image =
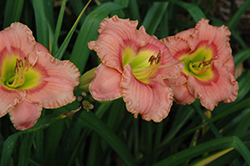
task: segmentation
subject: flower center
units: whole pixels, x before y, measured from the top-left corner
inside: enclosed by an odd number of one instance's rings
[[[23,85],[25,81],[25,73],[29,70],[30,66],[29,59],[28,60],[29,56],[29,55],[28,53],[27,57],[24,58],[24,60],[17,58],[16,61],[16,65],[14,69],[14,76],[10,77],[6,82],[6,86],[8,86],[10,88],[16,88]]]
[[[192,62],[194,63],[190,62],[189,65],[189,67],[190,71],[191,71],[196,74],[198,75],[203,74],[205,74],[211,67],[212,61],[214,61],[217,57],[212,58],[206,61],[206,59],[204,56],[203,61],[199,62]]]
[[[133,71],[134,76],[139,80],[145,83],[147,83],[147,80],[153,77],[154,77],[154,73],[156,72],[159,67],[159,65],[161,61],[161,51],[160,49],[156,57],[153,55],[150,56],[147,62],[147,66],[142,68],[134,68],[132,69]]]

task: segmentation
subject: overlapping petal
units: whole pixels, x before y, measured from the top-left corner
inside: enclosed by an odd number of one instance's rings
[[[178,60],[175,59],[171,54],[171,53],[166,45],[160,41],[154,36],[153,37],[146,33],[145,28],[142,26],[139,30],[142,35],[144,36],[147,43],[144,47],[141,48],[141,51],[145,50],[154,52],[155,56],[159,53],[159,49],[161,52],[161,61],[159,65],[160,66],[165,66],[163,67],[158,69],[156,74],[161,75],[162,78],[177,78],[179,75],[181,71],[184,67],[185,66],[181,63],[178,64]]]
[[[12,50],[18,48],[23,48],[19,51],[23,52],[19,55],[22,59],[23,58],[22,56],[26,56],[29,54],[31,58],[33,56],[37,56],[36,53],[36,42],[32,34],[32,31],[26,26],[20,23],[12,23],[11,26],[2,31],[0,31],[0,53],[3,49],[7,48],[8,54],[10,56],[12,56],[13,52]]]
[[[49,54],[45,52],[40,52],[39,57],[34,67],[34,68],[39,68],[38,71],[42,72],[43,77],[36,81],[40,82],[41,87],[36,87],[32,89],[27,90],[26,98],[29,102],[36,103],[43,107],[48,108],[53,108],[62,106],[74,101],[75,97],[73,93],[74,87],[79,84],[79,78],[80,74],[78,70],[71,62],[67,61],[60,61],[54,58]]]
[[[227,68],[229,72],[233,75],[235,75],[235,64],[233,56],[229,56],[231,57],[225,61],[224,64]]]
[[[13,23],[11,26],[0,32],[0,91],[1,95],[0,106],[0,117],[3,116],[9,112],[12,121],[15,127],[19,130],[28,129],[34,125],[41,114],[42,107],[50,108],[54,108],[62,106],[74,101],[75,97],[73,93],[74,87],[79,84],[79,78],[80,74],[77,68],[69,61],[60,61],[52,57],[47,49],[39,43],[36,42],[30,29],[26,26],[20,23]]]
[[[201,98],[201,104],[208,109],[213,110],[216,105],[221,101],[227,102],[231,102],[235,100],[237,96],[238,85],[234,77],[234,61],[233,59],[229,41],[230,32],[226,26],[215,27],[208,24],[209,20],[202,19],[196,25],[196,27],[177,33],[175,36],[166,38],[161,40],[169,49],[171,53],[175,58],[180,60],[182,58],[187,57],[187,59],[183,61],[185,67],[180,76],[176,79],[170,79],[171,84],[174,92],[174,97],[177,103],[182,104],[190,104],[197,98]]]
[[[25,96],[25,92],[23,90],[19,90],[15,91],[8,89],[2,85],[0,83],[0,92],[1,96],[0,107],[0,117],[1,117],[5,115],[13,108],[19,103],[23,101]]]
[[[170,37],[162,39],[161,41],[169,48],[171,55],[175,58],[179,60],[183,60],[189,56],[188,54],[191,50],[188,45],[188,42],[182,38],[177,36],[172,36],[174,37]],[[181,73],[176,79],[172,79],[170,80],[171,84],[177,86],[175,85],[180,85],[185,83],[186,81],[187,83],[187,77],[188,75],[181,72]]]
[[[191,28],[180,32],[175,35],[176,36],[181,38],[185,40],[188,40],[190,36],[195,29],[196,28]]]
[[[187,85],[187,83],[185,83],[183,84],[178,86],[174,86],[174,84],[171,88],[173,89],[174,94],[174,98],[176,102],[176,103],[181,104],[190,104],[194,102],[196,98],[189,92]]]
[[[96,71],[96,75],[92,82],[90,84],[89,89],[93,97],[98,100],[112,100],[121,97],[120,91],[121,73],[119,72],[115,69],[108,67],[103,64],[100,64],[97,69]]]
[[[192,51],[196,50],[200,45],[200,44],[205,45],[213,49],[213,57],[217,57],[216,59],[224,62],[233,55],[231,55],[231,49],[229,41],[230,32],[226,26],[216,27],[208,24],[209,20],[206,20],[202,18],[196,25],[195,29],[191,34],[191,35],[188,39],[188,43]]]
[[[18,104],[9,112],[10,118],[16,129],[20,130],[24,130],[30,128],[36,123],[38,118],[40,117],[42,109],[43,108],[38,106],[38,105],[31,103],[27,102],[29,101],[24,100],[24,101],[19,104]]]
[[[237,97],[238,84],[235,79],[233,75],[229,72],[228,73],[227,67],[225,67],[221,61],[214,61],[212,64],[213,72],[216,76],[218,78],[215,82],[211,80],[206,80],[210,83],[208,83],[204,86],[201,81],[194,77],[195,76],[190,76],[188,80],[188,88],[192,95],[193,94],[195,98],[200,98],[201,100],[201,104],[208,109],[213,110],[216,105],[221,101],[223,101],[227,103],[234,101]]]
[[[153,80],[152,79],[150,84],[146,84],[139,81],[134,77],[131,69],[130,65],[126,65],[122,76],[121,87],[121,93],[125,102],[126,102],[126,106],[128,110],[129,111],[134,114],[135,118],[139,114],[141,114],[142,118],[148,121],[151,120],[156,121],[154,122],[159,122],[169,114],[170,108],[172,105],[173,93],[170,87],[166,86],[161,77],[157,75]]]
[[[145,40],[143,36],[138,32],[136,28],[138,23],[138,21],[131,21],[127,19],[120,19],[116,16],[111,17],[113,18],[108,19],[104,19],[100,24],[100,28],[98,31],[100,34],[97,40],[89,42],[88,45],[91,50],[95,50],[102,61],[105,65],[116,69],[120,72],[124,71],[123,70],[122,61],[122,52],[125,51],[126,47],[128,47],[136,52],[138,52],[138,50],[141,46],[145,45]]]

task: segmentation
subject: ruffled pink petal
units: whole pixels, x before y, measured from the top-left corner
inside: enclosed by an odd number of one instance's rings
[[[231,55],[231,49],[229,41],[230,32],[227,27],[223,25],[224,26],[218,27],[212,26],[208,24],[209,20],[206,20],[202,18],[196,25],[195,29],[191,35],[188,39],[188,41],[189,45],[192,50],[193,51],[197,49],[200,45],[204,45],[210,48],[212,48],[213,52],[213,57],[218,57],[215,59],[225,62]]]
[[[190,104],[194,102],[196,98],[190,93],[187,87],[187,83],[177,86],[173,86],[171,87],[173,90],[174,94],[174,98],[176,102],[176,103],[184,105],[186,104]]]
[[[161,40],[165,45],[169,48],[170,52],[175,59],[181,60],[186,57],[184,57],[182,56],[186,54],[188,57],[188,54],[191,50],[188,45],[187,41],[180,37],[174,36],[171,37],[168,37]],[[183,83],[187,82],[187,75],[182,72],[181,73],[176,79],[172,79],[170,80],[171,84],[176,86],[178,85],[185,84]]]
[[[160,50],[161,52],[161,61],[159,65],[162,66],[167,66],[158,69],[156,74],[159,75],[161,75],[162,78],[177,78],[184,67],[185,66],[181,63],[176,63],[178,62],[171,54],[168,48],[168,47],[154,36],[153,37],[147,34],[144,27],[142,26],[139,30],[140,33],[144,36],[146,41],[147,41],[147,44],[141,48],[141,51],[147,50],[145,51],[150,51],[154,52],[154,54],[156,57]]]
[[[54,58],[49,54],[45,52],[39,52],[39,57],[34,67],[35,70],[40,71],[43,77],[38,80],[41,86],[32,89],[26,90],[27,95],[26,99],[32,103],[36,103],[40,106],[47,108],[57,108],[72,102],[76,99],[73,93],[74,87],[79,84],[79,78],[80,74],[77,68],[69,61],[60,61]]]
[[[32,32],[27,26],[20,23],[14,23],[9,27],[7,28],[2,31],[0,31],[0,52],[6,48],[10,57],[11,55],[12,57],[13,49],[18,49],[20,52],[20,57],[23,58],[23,56],[27,56],[29,54],[30,58],[32,56],[37,56],[36,53],[36,42],[32,34]]]
[[[10,110],[11,109],[14,107],[15,107],[15,105],[19,103],[23,100],[24,100],[25,94],[25,92],[21,90],[9,90],[4,87],[0,84],[0,95],[1,93],[0,100],[0,117],[1,117],[7,114]]]
[[[105,65],[116,69],[117,69],[121,74],[123,70],[122,61],[122,51],[124,51],[126,47],[128,47],[136,52],[140,49],[140,47],[144,45],[145,43],[144,37],[139,33],[138,32],[136,28],[138,24],[138,21],[130,21],[127,19],[120,19],[116,16],[112,16],[114,17],[107,19],[107,18],[103,20],[100,24],[100,28],[98,31],[100,34],[97,40],[89,42],[88,45],[91,50],[95,50],[102,61]]]
[[[17,130],[23,130],[28,129],[34,126],[41,114],[42,108],[35,104],[30,103],[25,100],[24,101],[19,104],[18,104],[9,112],[10,118],[12,122]]]
[[[234,76],[226,69],[228,68],[223,65],[223,62],[219,61],[214,61],[212,64],[212,69],[213,73],[217,79],[216,78],[216,82],[211,80],[208,80],[209,82],[204,83],[200,81],[193,76],[189,76],[188,82],[188,86],[190,93],[194,95],[195,98],[200,98],[201,104],[208,109],[213,110],[216,105],[221,101],[223,101],[227,103],[234,101],[237,97],[238,84],[235,79]]]
[[[191,28],[180,32],[175,35],[176,36],[185,39],[183,40],[188,40],[188,39],[192,33],[195,29],[196,28]]]
[[[168,48],[170,52],[175,59],[179,59],[180,61],[180,59],[183,55],[188,54],[191,50],[189,46],[188,47],[188,42],[182,38],[175,36],[171,37],[168,37],[161,40]]]
[[[36,42],[37,46],[36,44],[38,52],[44,51],[45,52],[49,53],[50,55],[50,53],[46,47],[45,47],[41,44],[37,42],[37,44]]]
[[[230,58],[224,62],[224,64],[227,68],[229,72],[233,75],[235,75],[235,64],[233,56],[230,56]]]
[[[161,77],[160,76],[156,76],[155,78],[151,80],[150,84],[145,84],[137,80],[133,75],[130,65],[126,65],[124,69],[124,72],[122,76],[121,87],[121,93],[123,98],[126,103],[127,110],[132,113],[134,114],[135,118],[136,118],[138,114],[141,114],[142,118],[148,121],[152,120],[156,122],[159,122],[168,115],[169,112],[172,105],[173,93],[171,88],[165,85]]]
[[[95,73],[96,73],[96,75],[92,82],[90,84],[89,89],[94,99],[102,101],[105,100],[113,100],[118,98],[121,97],[120,91],[121,73],[119,72],[115,69],[108,67],[103,64],[100,64],[97,69]]]

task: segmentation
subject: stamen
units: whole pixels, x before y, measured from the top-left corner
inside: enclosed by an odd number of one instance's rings
[[[210,68],[213,60],[214,60],[218,57],[216,56],[217,57],[212,57],[211,59],[206,61],[205,57],[204,57],[202,62],[197,62],[191,63],[190,61],[189,65],[190,69],[196,74],[205,74]],[[198,65],[197,67],[193,67],[197,65]],[[199,69],[201,70],[198,70]]]
[[[152,66],[155,61],[155,64],[159,64],[161,60],[161,51],[160,49],[156,57],[153,55],[149,58],[148,62],[150,62],[150,66],[151,64]]]
[[[13,79],[13,77],[9,79],[7,83],[9,87],[14,88],[16,88],[23,85],[25,81],[25,73],[30,67],[29,61],[28,59],[29,55],[28,53],[27,57],[24,58],[24,62],[22,59],[18,59],[17,57],[16,61],[16,65],[14,69],[15,76]]]
[[[27,57],[24,57],[24,61],[25,61],[24,67],[25,71],[28,71],[30,67],[29,58],[29,54],[28,52]]]

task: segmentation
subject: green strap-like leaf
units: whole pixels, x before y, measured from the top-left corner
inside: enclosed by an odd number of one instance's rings
[[[95,8],[95,10],[90,13],[86,18],[81,28],[77,38],[71,55],[70,60],[72,62],[78,67],[80,72],[82,73],[84,69],[89,56],[90,51],[88,47],[87,43],[92,40],[95,40],[98,34],[97,31],[99,27],[100,22],[106,17],[113,11],[119,10],[123,8],[123,7],[114,3],[110,2],[106,3],[104,3],[101,5]]]
[[[163,16],[166,11],[167,7],[169,3],[167,2],[155,2],[150,8],[147,13],[144,19],[142,24],[143,24],[148,34],[153,35],[155,32],[162,19]]]
[[[127,166],[130,166],[135,165],[133,157],[129,151],[128,147],[120,140],[110,128],[93,113],[90,111],[83,111],[79,120],[79,122],[89,127],[97,132],[102,138],[106,140],[113,149],[113,150],[117,152],[117,153],[121,158]]]
[[[196,23],[197,22],[200,21],[201,18],[206,18],[204,14],[200,8],[193,4],[179,1],[175,0],[169,0],[169,1],[178,5],[182,7],[189,12],[194,19]]]
[[[48,28],[50,24],[46,17],[45,13],[46,13],[44,6],[44,1],[36,0],[32,0],[33,7],[34,9],[36,24],[36,28],[37,34],[36,32],[37,37],[36,38],[37,42],[41,43],[43,45],[48,49],[49,49],[49,28]]]
[[[65,12],[66,0],[63,0],[60,11],[57,22],[56,26],[55,33],[53,41],[52,50],[52,54],[53,56],[56,50],[57,52],[57,44],[61,28],[63,20],[64,12]]]
[[[9,161],[11,157],[12,152],[15,146],[15,144],[18,138],[20,137],[21,133],[21,132],[14,134],[8,137],[4,143],[3,149],[2,151],[1,162],[1,166],[7,166],[9,165]]]
[[[250,58],[250,48],[246,48],[248,49],[245,49],[241,51],[234,56],[235,66],[236,68],[245,60],[249,58]]]
[[[249,8],[250,4],[250,0],[246,0],[241,6],[239,10],[235,13],[233,17],[230,21],[228,25],[228,27],[230,30],[237,26],[238,24],[238,20],[239,22],[240,18],[245,11]]]
[[[67,35],[63,42],[58,50],[55,54],[54,57],[58,59],[61,59],[71,39],[76,28],[76,27],[78,24],[83,14],[91,1],[91,0],[88,1],[88,2],[83,9],[77,18],[74,24]]]
[[[5,28],[9,26],[10,26],[11,23],[19,21],[19,20],[21,16],[22,11],[24,2],[24,0],[8,0],[7,2],[6,0],[6,5],[4,9],[5,10],[4,17],[4,22],[3,27]]]
[[[22,140],[19,152],[19,155],[18,166],[25,166],[29,165],[29,155],[30,157],[31,148],[34,138],[34,132],[30,133],[23,134],[23,136],[21,140]]]
[[[250,164],[250,160],[249,155],[250,157],[250,151],[238,137],[233,136],[231,137],[227,137],[219,138],[214,140],[208,141],[202,144],[187,149],[173,155],[155,164],[154,166],[158,166],[169,165],[173,166],[178,165],[185,162],[186,161],[204,153],[214,150],[231,148],[235,148],[242,156],[248,164],[249,166]]]
[[[56,121],[67,117],[73,114],[78,110],[74,111],[71,111],[71,112],[58,115],[59,114],[48,115],[40,118],[36,124],[31,128],[27,130],[21,131],[18,132],[9,136],[4,143],[1,159],[1,166],[8,166],[11,155],[14,147],[17,140],[22,134],[29,133],[43,129],[47,128],[49,126]],[[27,142],[27,145],[30,146],[30,142]],[[25,164],[28,161],[24,161]]]

